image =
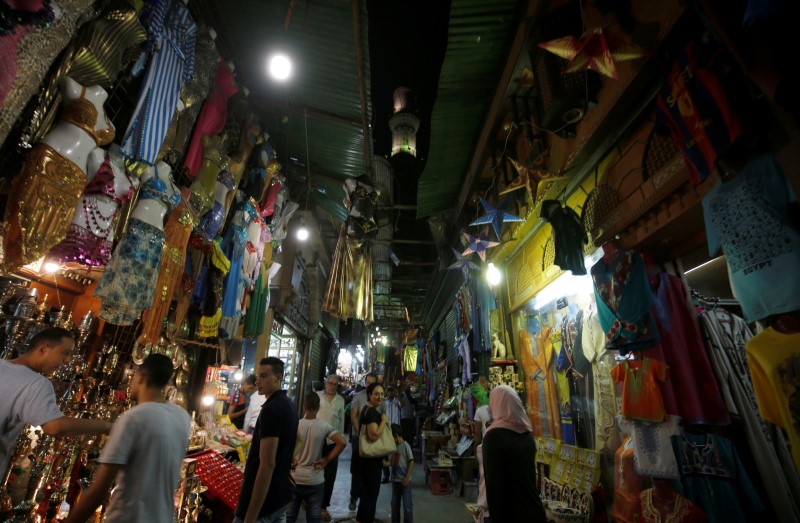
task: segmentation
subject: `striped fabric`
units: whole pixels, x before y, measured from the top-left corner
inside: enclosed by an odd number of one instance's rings
[[[121,150],[126,157],[151,164],[155,163],[157,155],[168,129],[180,96],[183,85],[193,76],[196,26],[182,0],[154,0],[149,2],[142,14],[143,21],[146,25],[151,41],[151,58],[133,116],[123,139]]]

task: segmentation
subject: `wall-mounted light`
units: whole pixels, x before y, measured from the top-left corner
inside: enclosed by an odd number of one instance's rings
[[[487,266],[486,273],[486,278],[489,285],[494,286],[498,285],[501,282],[502,278],[501,272],[497,268],[491,261]]]
[[[285,81],[291,76],[292,68],[291,60],[284,54],[274,54],[269,60],[268,69],[271,76],[278,81]]]

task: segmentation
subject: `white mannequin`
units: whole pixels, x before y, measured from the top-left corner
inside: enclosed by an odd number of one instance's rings
[[[255,281],[258,276],[258,270],[260,269],[257,265],[258,259],[263,251],[263,247],[261,243],[261,239],[263,223],[259,220],[251,220],[247,226],[247,230],[248,241],[255,247],[255,252],[251,253],[245,249],[243,260],[243,273],[248,280]]]
[[[104,195],[96,195],[83,196],[73,217],[72,223],[90,231],[94,231],[94,225],[87,223],[86,214],[83,210],[83,201],[87,198],[91,198],[96,201],[98,209],[103,216],[114,216],[121,203]],[[117,162],[119,146],[112,144],[109,149],[108,153],[111,157],[110,165],[114,175],[114,191],[117,196],[121,197],[130,190],[138,186],[138,182],[134,179],[129,178],[124,171],[124,167]],[[88,161],[87,184],[93,180],[98,170],[105,160],[106,151],[99,147],[89,153]],[[113,231],[112,236],[106,239],[113,242]]]
[[[163,226],[166,215],[170,209],[165,202],[160,199],[140,198],[136,206],[131,213],[130,218],[134,218],[153,226],[163,231]],[[178,191],[177,187],[173,184],[171,174],[171,167],[163,161],[159,161],[155,168],[151,167],[146,170],[141,179],[143,185],[156,175],[156,169],[160,179],[166,185],[168,193],[171,195]]]
[[[83,171],[87,173],[87,163],[89,153],[98,147],[94,138],[84,130],[67,121],[59,120],[42,141],[60,154],[74,163]],[[101,86],[88,86],[84,97],[97,109],[98,115],[94,128],[97,131],[114,128],[107,120],[103,105],[109,95]],[[84,87],[70,77],[64,76],[60,83],[64,107],[74,100],[81,98]]]

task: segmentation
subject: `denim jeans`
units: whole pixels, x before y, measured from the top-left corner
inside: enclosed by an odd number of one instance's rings
[[[277,510],[272,513],[257,519],[255,523],[286,523],[286,512],[288,505]],[[243,519],[237,516],[233,519],[232,523],[243,523]]]
[[[391,515],[391,523],[400,523],[400,504],[402,499],[404,518],[404,523],[413,523],[413,512],[412,489],[411,485],[404,487],[401,482],[393,481],[392,486]]]
[[[295,523],[299,515],[301,505],[305,500],[306,512],[306,523],[320,523],[321,519],[320,513],[324,494],[324,482],[316,485],[297,485],[293,488],[292,499],[287,508],[286,513],[286,523]]]
[[[325,509],[330,505],[335,481],[338,470],[338,457],[330,461],[325,468],[324,473],[325,483],[324,492],[324,496],[322,504],[322,508]],[[328,445],[323,445],[323,451],[322,456],[327,456],[335,446],[334,444]]]

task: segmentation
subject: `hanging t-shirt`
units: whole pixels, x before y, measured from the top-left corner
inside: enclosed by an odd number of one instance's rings
[[[668,375],[668,366],[661,361],[646,357],[641,361],[623,361],[616,365],[611,371],[612,378],[619,383],[623,383],[622,402],[622,415],[626,418],[636,420],[654,422],[663,422],[666,416],[662,395],[657,381],[666,382]]]
[[[800,333],[784,334],[770,327],[754,337],[746,344],[747,358],[759,411],[762,418],[783,428],[788,434],[796,469],[800,472],[800,371]]]
[[[764,507],[731,441],[724,438],[709,434],[703,435],[686,434],[673,436],[671,440],[675,456],[677,460],[685,496],[707,513],[709,523],[742,523],[760,520],[756,515],[764,511]]]
[[[733,180],[715,185],[703,200],[704,215],[710,255],[716,255],[721,248],[727,259],[734,293],[741,304],[745,319],[749,322],[760,320],[768,316],[800,310],[800,274],[797,269],[800,265],[800,232],[790,221],[790,205],[798,201],[774,155],[763,155],[753,159]]]
[[[584,264],[583,245],[589,241],[581,220],[574,210],[568,207],[563,207],[558,200],[543,200],[541,211],[541,218],[551,223],[553,231],[553,239],[555,246],[555,264],[564,270],[569,270],[575,275],[585,275],[587,272]]]
[[[681,151],[686,162],[692,183],[699,184],[713,172],[718,156],[727,150],[742,132],[738,119],[729,104],[722,83],[709,66],[720,50],[719,46],[713,49],[708,45],[692,39],[677,56],[663,85],[657,101],[660,119],[665,121],[677,146]]]
[[[670,415],[664,423],[648,423],[617,418],[620,431],[631,434],[634,450],[634,466],[636,473],[642,476],[671,479],[675,479],[679,477],[678,467],[672,447],[670,437],[681,434],[680,422],[682,418]]]
[[[649,348],[659,339],[659,335],[649,311],[654,299],[653,293],[647,278],[643,264],[638,254],[632,250],[622,251],[607,264],[602,258],[591,268],[599,319],[606,336],[606,345],[608,349],[618,350],[624,355],[633,350]]]

